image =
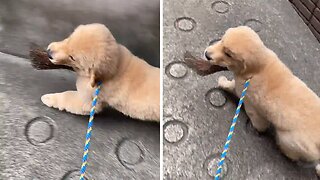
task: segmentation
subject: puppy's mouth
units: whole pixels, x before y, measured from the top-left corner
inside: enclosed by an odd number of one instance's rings
[[[53,52],[49,49],[47,49],[47,55],[50,61],[54,64],[58,63],[57,62],[53,57]]]
[[[211,63],[210,64],[217,66],[219,66],[223,68],[227,68],[228,66],[225,64],[220,62],[216,62],[218,61],[210,55],[207,50],[205,50],[202,56],[202,59],[207,61]]]
[[[49,58],[51,57],[48,57],[51,63],[55,64],[56,65],[62,65],[72,67],[68,62],[67,60],[60,59],[56,59],[53,57]]]
[[[218,61],[215,59],[210,57],[210,58],[205,55],[201,58],[205,61],[207,61],[213,66],[219,66],[223,68],[228,68],[228,64],[227,64],[222,61]]]
[[[213,58],[208,56],[209,55],[204,54],[202,58],[204,61],[208,61],[212,66],[219,66],[223,68],[228,68],[229,65],[223,61],[219,60],[221,61],[219,61]]]
[[[56,65],[61,65],[70,66],[68,62],[67,64],[67,60],[59,59],[57,59],[53,56],[48,54],[48,59],[49,57],[50,62]]]
[[[58,63],[58,61],[52,58],[49,58],[50,61],[54,64],[59,65],[60,63]],[[63,64],[61,64],[61,65],[62,65]]]
[[[217,62],[213,59],[208,61],[213,65],[220,66],[221,67],[226,68],[229,66],[224,63],[218,62]]]
[[[49,60],[54,64],[58,64],[56,60],[52,59]]]

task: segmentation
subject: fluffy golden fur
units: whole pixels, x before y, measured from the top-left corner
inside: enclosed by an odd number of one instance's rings
[[[244,103],[246,112],[255,128],[261,132],[265,131],[271,123],[275,128],[276,132],[277,142],[285,155],[293,160],[300,160],[319,163],[320,158],[320,118],[319,114],[320,106],[320,98],[311,90],[282,63],[274,52],[266,47],[256,33],[248,27],[242,26],[234,28],[230,28],[220,41],[206,49],[205,55],[210,62],[214,64],[226,67],[234,73],[234,80],[230,81],[225,77],[219,77],[218,83],[220,87],[235,94],[239,97],[243,88],[243,84],[248,78],[252,78]],[[320,176],[320,164],[316,165],[317,174]]]
[[[91,107],[91,103],[97,82],[102,81],[101,93],[99,96],[96,110],[99,112],[107,105],[111,106],[124,114],[136,119],[158,121],[160,120],[160,69],[150,65],[143,60],[135,56],[125,47],[117,43],[115,39],[106,26],[100,24],[79,25],[70,36],[62,41],[51,43],[48,47],[48,51],[51,56],[51,62],[58,65],[64,65],[72,67],[77,74],[76,91],[69,91],[58,93],[42,95],[41,100],[45,105],[67,111],[76,114],[85,115],[89,114]]]

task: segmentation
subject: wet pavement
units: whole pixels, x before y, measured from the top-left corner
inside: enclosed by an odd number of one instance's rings
[[[158,0],[146,1],[139,0],[132,2],[121,0],[115,4],[110,1],[97,0],[93,1],[78,0],[64,1],[52,1],[28,0],[10,1],[0,0],[0,53],[0,76],[0,179],[28,180],[69,179],[79,179],[79,171],[82,160],[82,156],[88,117],[74,115],[47,107],[41,103],[40,98],[43,94],[75,89],[75,74],[66,70],[38,71],[33,69],[27,59],[22,57],[27,57],[30,46],[34,43],[46,47],[49,42],[65,38],[79,24],[98,22],[106,24],[114,34],[119,42],[126,45],[137,55],[144,58],[151,64],[159,66],[159,4]],[[160,129],[158,123],[147,123],[129,118],[111,109],[106,109],[103,113],[96,116],[93,128],[87,169],[86,178],[99,180],[112,179],[159,179],[160,175]]]
[[[164,165],[164,179],[212,179],[215,172],[217,163],[226,138],[227,134],[236,106],[237,101],[217,88],[217,78],[222,75],[232,78],[231,72],[221,72],[205,77],[200,77],[183,63],[183,56],[186,51],[191,51],[194,55],[201,56],[204,50],[209,44],[219,40],[225,31],[230,27],[245,25],[252,27],[261,37],[267,46],[278,54],[285,64],[315,92],[320,96],[320,45],[311,32],[287,0],[272,0],[268,1],[260,0],[202,0],[186,1],[180,0],[170,1],[166,0],[164,4],[164,65],[165,70],[164,81]],[[242,110],[235,132],[223,171],[223,179],[250,179],[255,180],[284,179],[297,180],[306,179],[310,180],[317,179],[314,168],[296,164],[284,157],[278,149],[271,132],[260,136],[251,126],[245,114]]]

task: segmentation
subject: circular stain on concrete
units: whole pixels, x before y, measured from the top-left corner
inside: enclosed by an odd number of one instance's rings
[[[135,165],[139,164],[139,163],[143,162],[144,158],[144,152],[140,146],[135,142],[132,140],[126,138],[121,140],[116,149],[116,154],[119,161],[123,166],[129,169],[133,169]]]
[[[180,142],[187,137],[188,131],[187,125],[180,121],[176,120],[172,120],[165,123],[163,129],[164,140],[167,142],[172,144]]]
[[[209,42],[209,46],[210,46],[221,40],[222,39],[214,39]]]
[[[222,91],[218,89],[214,88],[212,89],[211,89],[206,93],[205,98],[208,103],[214,107],[219,108],[217,107],[221,107],[226,104],[227,99]]]
[[[166,74],[170,77],[175,79],[179,79],[184,78],[187,74],[188,72],[186,66],[184,62],[173,62],[169,64],[168,64],[165,70]]]
[[[25,134],[27,139],[31,144],[36,145],[41,145],[45,144],[49,141],[54,138],[56,126],[54,121],[50,118],[45,116],[42,117],[37,117],[28,122],[25,129]]]
[[[78,170],[74,170],[67,172],[62,178],[62,180],[79,180],[80,178],[80,171]],[[86,176],[83,178],[87,180],[88,179]]]
[[[187,32],[191,31],[195,28],[196,24],[195,20],[189,17],[180,17],[182,18],[178,18],[174,23],[175,28],[182,31]]]
[[[217,13],[224,14],[228,12],[229,10],[230,4],[228,2],[224,1],[216,1],[212,3],[212,9],[216,11]]]
[[[262,22],[256,19],[250,19],[246,20],[244,24],[245,26],[249,26],[251,28],[256,32],[260,32],[261,31],[263,26]]]
[[[214,177],[218,166],[218,162],[220,161],[220,154],[216,154],[209,156],[205,161],[204,166],[203,164],[204,169],[209,177]],[[222,178],[223,178],[228,174],[230,170],[229,171],[228,165],[230,162],[231,161],[227,158],[226,158],[224,163],[222,167],[221,179]]]

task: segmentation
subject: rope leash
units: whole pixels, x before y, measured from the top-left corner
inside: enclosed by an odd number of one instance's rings
[[[86,170],[87,164],[88,153],[90,145],[90,141],[92,128],[95,111],[96,106],[97,102],[98,94],[99,96],[101,86],[101,82],[99,82],[97,87],[95,91],[94,97],[92,101],[92,107],[90,112],[90,116],[87,129],[86,135],[86,139],[85,143],[83,156],[81,169],[80,172],[80,180],[85,180],[84,178]]]
[[[249,79],[245,82],[244,87],[237,107],[234,118],[233,118],[226,141],[225,146],[224,144],[224,149],[221,155],[220,160],[218,164],[218,167],[216,171],[215,180],[219,180],[221,175],[223,163],[224,163],[227,153],[229,149],[229,145],[233,135],[234,130],[242,104],[246,94],[247,89],[250,83],[250,79]]]

